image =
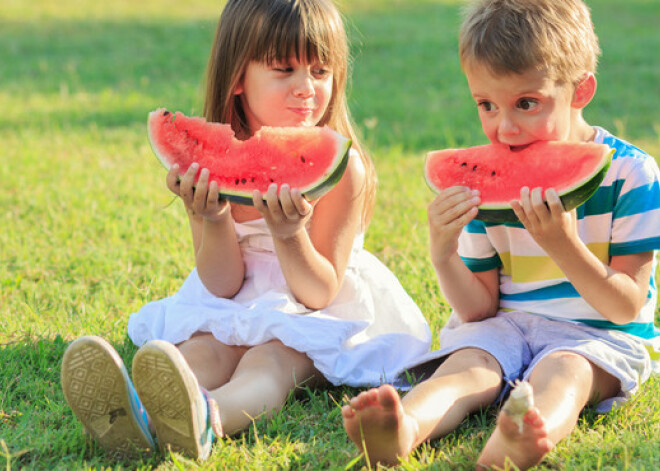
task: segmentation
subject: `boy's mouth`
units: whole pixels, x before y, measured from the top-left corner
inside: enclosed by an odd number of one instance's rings
[[[527,144],[525,145],[509,146],[511,152],[519,152],[524,150],[532,144]]]

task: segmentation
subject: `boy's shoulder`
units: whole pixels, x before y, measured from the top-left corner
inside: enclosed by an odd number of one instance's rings
[[[641,158],[643,159],[651,156],[643,150],[629,142],[619,137],[614,135],[605,129],[600,127],[595,127],[597,134],[594,142],[605,144],[612,148],[616,151],[613,157],[615,159],[625,157]]]

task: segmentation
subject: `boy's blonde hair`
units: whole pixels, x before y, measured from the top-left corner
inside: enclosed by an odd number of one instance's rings
[[[588,8],[582,0],[476,0],[469,5],[459,34],[459,55],[463,68],[473,62],[486,66],[495,74],[522,73],[531,69],[546,70],[551,78],[561,83],[577,83],[586,72],[595,73],[600,50]]]
[[[333,83],[332,96],[327,110],[318,125],[327,125],[352,140],[354,149],[358,152],[366,170],[365,205],[363,212],[363,225],[365,229],[374,207],[376,179],[373,163],[361,147],[354,129],[347,104],[346,91],[348,76],[349,50],[342,18],[331,0],[228,0],[219,21],[208,65],[204,114],[208,121],[229,123],[238,135],[249,136],[250,132],[240,98],[234,91],[242,78],[248,64],[253,61],[269,64],[287,61],[291,56],[300,61],[312,62],[317,60],[331,68],[333,72]]]

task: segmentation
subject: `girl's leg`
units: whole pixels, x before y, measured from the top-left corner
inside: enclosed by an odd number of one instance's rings
[[[210,391],[223,385],[229,381],[241,359],[249,347],[225,345],[219,341],[210,333],[199,333],[177,346],[186,360],[201,386]]]
[[[223,430],[230,435],[241,431],[248,427],[254,418],[264,413],[269,416],[283,406],[290,392],[299,385],[312,380],[319,380],[321,377],[310,359],[304,354],[288,347],[277,341],[272,341],[265,344],[249,348],[242,356],[230,380],[220,387],[210,391],[210,395],[218,403]]]
[[[395,389],[390,384],[366,391],[351,399],[350,404],[342,409],[345,429],[356,445],[367,454],[370,461],[394,464],[425,441],[442,436],[454,430],[468,414],[492,403],[497,397],[501,388],[502,372],[496,359],[482,350],[469,348],[460,350],[450,355],[438,368],[432,377],[416,386],[401,400]]]
[[[489,467],[496,465],[503,467],[507,457],[521,469],[526,469],[539,463],[545,454],[551,450],[557,442],[569,434],[574,429],[581,411],[590,402],[599,401],[616,395],[620,389],[620,381],[604,371],[579,354],[571,352],[555,352],[539,362],[533,370],[529,380],[534,390],[534,408],[526,415],[522,432],[506,413],[500,413],[495,431],[489,439],[477,463]]]

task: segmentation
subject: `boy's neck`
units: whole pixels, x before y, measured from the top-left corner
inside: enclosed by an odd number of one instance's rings
[[[571,133],[568,140],[570,141],[585,142],[589,142],[594,140],[596,135],[596,129],[587,123],[583,118],[581,110],[574,110],[574,114],[572,118]]]

